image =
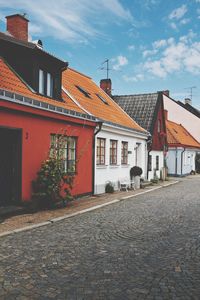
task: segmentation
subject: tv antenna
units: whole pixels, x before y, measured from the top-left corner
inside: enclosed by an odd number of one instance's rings
[[[196,86],[192,86],[190,87],[184,88],[190,91],[189,96],[192,101],[193,91],[193,89],[198,88]]]
[[[101,67],[98,69],[102,70],[106,70],[107,79],[109,79],[109,71],[113,69],[110,69],[109,66],[109,59],[107,59],[101,63]]]

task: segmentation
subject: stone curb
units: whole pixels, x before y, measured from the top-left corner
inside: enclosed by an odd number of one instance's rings
[[[54,218],[47,221],[36,224],[31,225],[24,227],[12,230],[13,231],[7,231],[0,234],[0,238],[6,236],[29,230],[52,224],[56,222],[60,221],[88,212],[99,209],[100,208],[122,201],[127,200],[131,198],[145,194],[153,191],[179,183],[181,181],[176,181],[171,183],[170,183],[163,186],[156,187],[146,191],[133,195],[128,195],[130,196],[123,197],[120,199],[115,199],[109,202],[98,205],[70,214],[65,215],[60,217]]]

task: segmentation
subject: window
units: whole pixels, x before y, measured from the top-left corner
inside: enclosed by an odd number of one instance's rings
[[[152,155],[149,155],[148,164],[148,170],[151,171],[152,171]]]
[[[156,156],[156,170],[159,170],[159,156]]]
[[[45,72],[41,69],[39,69],[39,93],[43,95],[45,95],[49,97],[53,97],[54,82],[52,74]]]
[[[128,142],[122,142],[121,147],[121,164],[128,164]]]
[[[47,96],[52,97],[53,97],[53,78],[51,74],[49,73],[47,73]]]
[[[45,88],[44,81],[44,71],[40,69],[39,72],[39,92],[40,94],[44,94],[45,92],[44,86]]]
[[[75,86],[85,97],[90,98],[91,98],[90,95],[90,93],[88,92],[83,88],[79,86],[75,85]]]
[[[96,95],[103,103],[108,105],[108,101],[107,103],[106,99],[104,99],[101,95],[97,94]]]
[[[117,141],[115,140],[110,140],[110,164],[112,165],[116,165],[117,163]]]
[[[105,165],[105,139],[101,138],[97,138],[97,165]]]
[[[56,154],[63,160],[63,167],[65,172],[70,173],[74,173],[76,170],[76,150],[77,138],[75,137],[66,137],[55,135],[51,135],[51,151],[56,150]],[[64,142],[62,142],[63,140],[64,138]]]

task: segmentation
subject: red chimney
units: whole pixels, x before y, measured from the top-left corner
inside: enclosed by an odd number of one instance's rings
[[[112,84],[111,79],[102,79],[100,82],[100,88],[104,90],[109,96],[111,96],[112,86]]]
[[[7,31],[15,38],[24,41],[28,41],[28,24],[29,20],[25,18],[25,16],[18,14],[14,14],[16,15],[11,15],[6,17],[7,21]]]
[[[168,119],[168,110],[164,110],[164,113],[165,121],[169,120]]]

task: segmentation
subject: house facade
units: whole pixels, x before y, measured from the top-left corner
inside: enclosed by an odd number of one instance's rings
[[[166,159],[168,170],[168,174],[174,176],[183,176],[187,175],[191,173],[191,171],[195,171],[195,159],[196,155],[200,150],[200,144],[182,125],[168,120],[166,116],[167,139],[168,143],[168,151]],[[167,112],[166,115],[167,117]]]
[[[67,171],[75,177],[74,186],[72,191],[73,195],[80,195],[91,194],[93,191],[93,164],[94,134],[97,123],[94,117],[88,114],[65,94],[62,90],[62,73],[67,68],[67,64],[59,59],[43,50],[41,46],[28,42],[28,20],[20,15],[15,15],[7,18],[7,33],[0,33],[0,135],[1,139],[0,152],[0,188],[1,194],[0,201],[0,205],[7,205],[30,200],[32,192],[32,181],[35,180],[41,164],[48,156],[50,146],[52,139],[52,135],[65,133],[70,138],[71,144],[65,144],[66,160],[65,162]]]
[[[180,105],[179,101],[176,101],[166,95],[163,96],[164,104],[164,109],[168,111],[168,119],[179,124],[182,124],[197,141],[200,142],[200,118],[192,112],[187,109],[190,106],[186,105],[187,106]]]
[[[147,131],[140,126],[115,103],[112,98],[93,82],[91,78],[72,69],[68,68],[63,74],[63,89],[67,95],[89,114],[102,122],[102,126],[95,132],[95,145],[94,168],[94,194],[105,193],[105,185],[109,180],[114,186],[115,190],[119,189],[120,183],[124,178],[130,179],[130,168],[136,165],[140,166],[143,171],[143,175],[146,179],[147,161],[147,146],[146,142],[148,137]]]
[[[148,181],[156,177],[161,178],[165,178],[164,165],[164,161],[167,150],[166,129],[164,116],[163,95],[162,91],[157,93],[146,94],[126,95],[118,95],[112,96],[115,102],[132,118],[141,126],[147,130],[151,134],[151,138],[148,142],[148,166],[147,175]]]

